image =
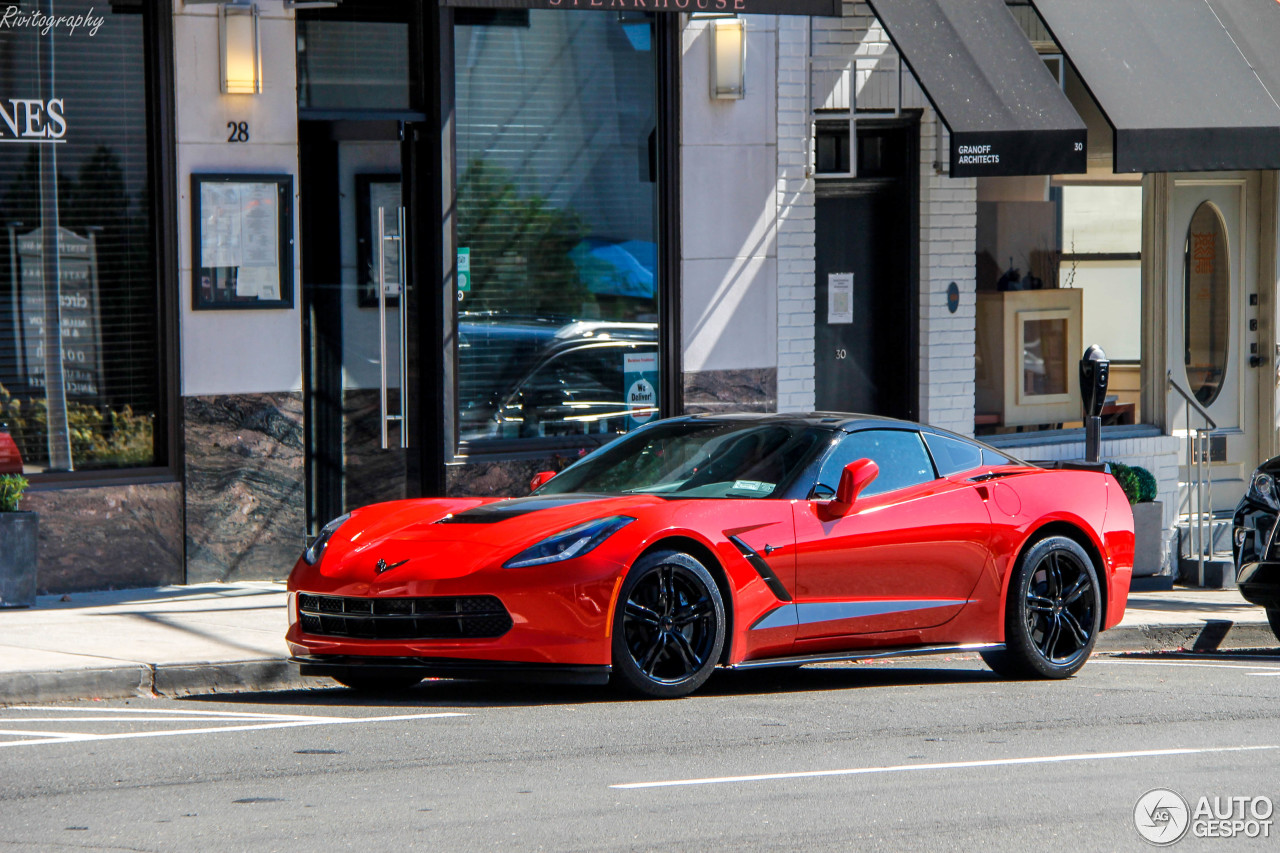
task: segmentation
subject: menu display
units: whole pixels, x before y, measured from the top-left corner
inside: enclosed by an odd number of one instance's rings
[[[195,258],[193,308],[201,309],[293,307],[291,211],[292,180],[289,176],[223,175],[192,175],[193,237]]]

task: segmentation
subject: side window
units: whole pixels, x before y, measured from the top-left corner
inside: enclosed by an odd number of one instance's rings
[[[864,430],[847,435],[832,452],[823,464],[819,478],[818,494],[834,495],[844,466],[861,458],[869,458],[879,466],[879,474],[862,493],[867,496],[879,494],[935,479],[935,470],[918,432],[907,430]]]
[[[940,476],[946,476],[978,468],[982,465],[983,452],[980,447],[959,439],[940,435],[925,433],[924,438]]]

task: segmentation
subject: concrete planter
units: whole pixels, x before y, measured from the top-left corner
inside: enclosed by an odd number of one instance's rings
[[[17,607],[31,607],[35,602],[36,591],[38,515],[34,512],[21,511],[17,512],[0,512],[0,608]]]
[[[1163,503],[1159,501],[1151,501],[1132,505],[1135,535],[1134,577],[1142,577],[1162,574],[1164,570],[1164,544]]]

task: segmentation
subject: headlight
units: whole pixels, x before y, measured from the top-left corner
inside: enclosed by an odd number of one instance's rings
[[[504,568],[518,568],[546,564],[570,559],[588,553],[621,528],[636,520],[626,516],[614,516],[588,522],[568,529],[541,541],[504,563]]]
[[[1262,472],[1255,472],[1249,488],[1249,495],[1255,502],[1274,509],[1278,508],[1275,479],[1270,475]]]
[[[313,565],[320,560],[331,536],[350,517],[349,513],[335,518],[324,526],[317,537],[306,550],[303,555],[305,562],[309,565]]]

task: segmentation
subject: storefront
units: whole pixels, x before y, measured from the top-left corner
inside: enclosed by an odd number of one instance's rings
[[[25,504],[42,514],[41,568],[62,587],[96,588],[181,580],[181,489],[175,478],[180,444],[175,424],[176,385],[174,276],[176,267],[168,198],[172,128],[170,102],[161,94],[171,90],[169,15],[148,3],[47,0],[8,4],[0,18],[0,219],[3,223],[0,266],[0,427],[8,431],[22,454],[26,474],[37,485]]]
[[[1246,0],[1175,0],[1153,45],[1140,3],[1084,0],[895,0],[597,0],[113,2],[105,12],[78,0],[24,0],[0,18],[0,207],[7,236],[0,265],[0,419],[19,443],[41,521],[41,588],[53,591],[283,576],[307,540],[331,517],[374,500],[429,494],[521,495],[536,472],[561,468],[599,444],[658,416],[707,411],[864,410],[980,435],[1030,459],[1081,455],[1074,367],[1084,344],[1100,342],[1116,362],[1103,456],[1150,467],[1159,482],[1168,539],[1189,498],[1185,433],[1203,429],[1214,507],[1230,504],[1255,463],[1276,451],[1274,375],[1280,70],[1267,50],[1275,16]]]

